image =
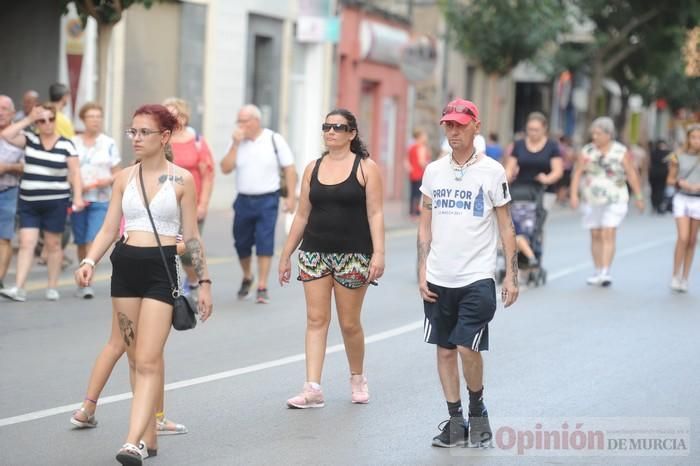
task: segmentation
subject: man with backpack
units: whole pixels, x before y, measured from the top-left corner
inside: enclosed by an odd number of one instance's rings
[[[220,166],[223,173],[227,174],[235,170],[238,195],[233,205],[234,213],[233,230],[234,244],[244,275],[238,294],[238,299],[244,299],[249,295],[254,279],[252,268],[252,249],[254,245],[258,266],[258,274],[256,303],[269,303],[267,283],[272,257],[274,253],[274,240],[280,197],[283,197],[283,207],[285,211],[294,212],[296,200],[295,188],[297,179],[293,155],[287,143],[281,135],[262,127],[260,109],[253,105],[244,105],[238,113],[237,126],[232,135],[232,143]]]

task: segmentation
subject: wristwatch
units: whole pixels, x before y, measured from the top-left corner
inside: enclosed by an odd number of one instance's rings
[[[80,266],[81,267],[86,264],[91,266],[94,269],[96,264],[95,261],[89,258],[84,258],[80,263],[79,267]]]

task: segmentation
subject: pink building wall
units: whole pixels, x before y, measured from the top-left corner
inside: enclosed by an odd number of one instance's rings
[[[381,167],[384,177],[386,196],[391,199],[398,199],[403,197],[407,177],[402,164],[406,151],[408,83],[398,67],[366,60],[360,58],[360,26],[362,19],[385,24],[409,31],[409,27],[403,24],[389,21],[381,17],[353,8],[343,7],[341,14],[341,39],[339,43],[339,62],[337,106],[349,109],[357,116],[360,129],[360,136],[367,145],[372,158]],[[391,136],[394,140],[392,177],[388,176],[389,165],[381,157],[383,145],[390,141],[383,141],[383,127],[387,122],[383,111],[386,98],[394,99],[396,106],[395,130]],[[372,95],[372,112],[362,111],[363,84],[372,83],[371,89],[366,92]],[[371,135],[367,134],[362,128],[369,128]],[[370,121],[364,121],[369,115]],[[394,181],[389,185],[390,178]]]

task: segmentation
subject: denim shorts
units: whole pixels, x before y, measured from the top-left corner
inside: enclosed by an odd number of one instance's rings
[[[279,192],[258,195],[249,195],[239,194],[233,205],[234,213],[233,231],[234,245],[240,259],[252,256],[252,247],[255,246],[257,256],[274,256],[274,238],[279,206]]]
[[[67,215],[67,211],[70,202],[68,198],[61,199],[34,201],[28,201],[20,199],[18,204],[19,220],[19,224],[20,228],[36,228],[46,232],[57,233],[64,233]]]
[[[83,211],[71,213],[71,223],[75,244],[82,245],[92,242],[104,222],[109,204],[109,202],[90,202]]]
[[[368,284],[370,255],[361,253],[330,253],[299,251],[298,257],[299,273],[297,279],[303,282],[310,281],[331,275],[336,282],[347,288],[353,289],[360,288]]]
[[[0,239],[10,240],[14,237],[15,227],[15,221],[18,199],[19,187],[14,187],[1,191],[0,192]]]

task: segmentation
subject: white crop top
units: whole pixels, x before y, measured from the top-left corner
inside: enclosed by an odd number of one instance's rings
[[[175,189],[172,182],[172,164],[168,162],[168,177],[159,190],[150,201],[149,207],[158,233],[164,236],[177,236],[180,232],[180,208],[178,204]],[[138,175],[138,164],[132,168],[122,199],[122,210],[125,221],[124,232],[136,231],[154,232],[146,210],[141,193],[141,187]]]

